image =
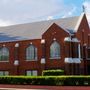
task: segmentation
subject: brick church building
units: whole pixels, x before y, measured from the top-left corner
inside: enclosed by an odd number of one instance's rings
[[[32,76],[37,75],[41,75],[43,70],[52,69],[63,69],[65,72],[65,74],[74,75],[84,74],[85,75],[90,74],[90,31],[88,23],[86,17],[85,13],[83,13],[79,16],[72,17],[59,19],[44,21],[36,22],[24,24],[14,25],[4,27],[0,27],[0,75],[30,75]]]

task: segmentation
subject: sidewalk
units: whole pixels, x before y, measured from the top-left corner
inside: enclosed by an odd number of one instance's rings
[[[0,90],[33,90],[31,89],[23,89],[11,88],[0,88]],[[32,89],[35,90],[37,89]]]
[[[43,86],[31,85],[8,85],[0,84],[0,90],[51,90],[47,88],[50,88],[47,86]]]
[[[45,86],[31,85],[1,85],[0,83],[0,90],[90,90],[90,86]]]
[[[12,88],[0,88],[0,90],[47,90],[45,89],[24,89]]]

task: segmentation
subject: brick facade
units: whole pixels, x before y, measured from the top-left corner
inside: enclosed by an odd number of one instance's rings
[[[65,70],[65,74],[84,74],[90,74],[89,70],[90,64],[90,60],[87,59],[87,50],[90,46],[90,33],[89,28],[85,15],[84,15],[82,20],[76,33],[72,34],[70,34],[62,28],[56,24],[54,23],[49,27],[48,27],[47,31],[42,34],[42,38],[38,39],[24,40],[14,41],[6,42],[2,42],[0,43],[0,47],[7,47],[9,50],[9,61],[5,62],[4,61],[0,61],[0,71],[9,71],[9,74],[12,75],[25,75],[27,70],[37,70],[39,76],[40,75],[41,75],[43,70],[50,69],[63,69]],[[60,45],[60,58],[56,59],[54,59],[50,58],[50,45],[51,45],[53,41],[57,41]],[[31,43],[35,46],[37,47],[37,60],[31,60],[33,61],[26,60],[26,49]],[[77,63],[67,63],[65,62],[65,58],[69,58],[68,59],[72,58],[74,60],[79,58],[81,62],[79,63],[75,62]],[[78,42],[75,41],[65,41],[66,36],[67,37],[71,37],[69,38],[72,40],[75,38],[77,38]],[[15,60],[19,60],[19,65],[17,66],[14,65]],[[18,42],[19,46],[17,47],[15,47],[15,43],[16,45]],[[78,51],[78,45],[80,45],[80,51]],[[42,63],[43,58],[45,61],[45,63]],[[80,59],[79,53],[80,52],[81,57]],[[43,43],[42,40],[45,40]]]

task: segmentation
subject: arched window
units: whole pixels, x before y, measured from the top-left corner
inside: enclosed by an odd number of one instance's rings
[[[51,44],[50,49],[50,58],[60,58],[60,44],[56,41],[55,41]]]
[[[0,50],[0,61],[8,61],[9,59],[9,52],[8,48],[4,47],[1,47]]]
[[[37,60],[37,49],[34,45],[30,44],[32,45],[28,45],[30,46],[26,48],[26,60]]]

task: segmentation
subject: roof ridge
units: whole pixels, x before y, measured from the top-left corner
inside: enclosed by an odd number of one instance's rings
[[[73,18],[78,17],[80,16],[74,16],[70,17],[60,18],[58,18],[50,20],[45,20],[35,21],[31,22],[21,23],[17,24],[19,23],[15,24],[14,24],[6,26],[0,26],[0,28],[9,27],[22,25],[31,24],[39,23],[46,22],[50,22],[59,20],[63,20]]]

